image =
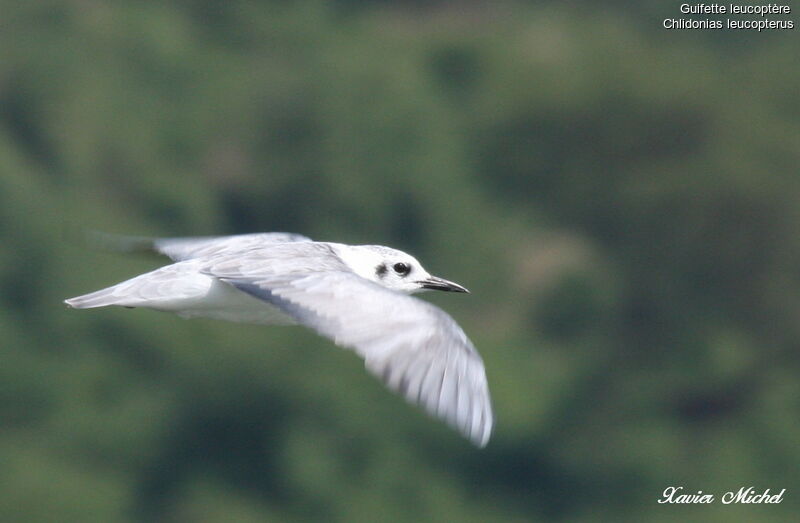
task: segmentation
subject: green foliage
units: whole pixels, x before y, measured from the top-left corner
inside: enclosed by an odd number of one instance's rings
[[[0,421],[0,518],[4,521],[399,521],[648,520],[782,520],[799,509],[793,489],[800,483],[798,359],[800,295],[799,73],[796,34],[662,32],[663,4],[617,2],[601,12],[590,4],[322,2],[187,2],[6,2],[0,39]],[[60,301],[146,271],[159,262],[88,252],[75,240],[80,229],[172,236],[287,230],[334,242],[389,244],[415,253],[432,272],[469,286],[472,296],[427,296],[460,322],[484,355],[498,421],[493,441],[481,452],[381,388],[355,357],[306,331],[192,320],[142,310],[69,311]],[[719,494],[745,486],[789,491],[783,504],[771,507],[667,507],[655,501],[670,484]]]

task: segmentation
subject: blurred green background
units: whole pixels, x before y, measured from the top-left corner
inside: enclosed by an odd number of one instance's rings
[[[0,29],[0,521],[155,521],[178,522],[333,521],[794,521],[800,506],[800,43],[797,31],[664,31],[662,18],[679,17],[678,2],[510,2],[204,1],[139,2],[78,0],[2,3]],[[431,272],[469,286],[472,295],[425,295],[462,324],[484,357],[497,418],[493,440],[481,451],[389,392],[365,372],[358,358],[308,331],[195,320],[144,310],[69,311],[61,301],[157,267],[160,261],[87,251],[72,234],[82,229],[163,237],[289,230],[321,240],[396,246],[417,256]],[[656,501],[668,485],[718,494],[748,486],[786,492],[782,505],[660,505]]]

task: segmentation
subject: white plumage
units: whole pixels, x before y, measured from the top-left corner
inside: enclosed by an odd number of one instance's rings
[[[383,246],[357,246],[313,241],[303,236],[284,233],[265,233],[222,237],[157,239],[112,239],[117,250],[152,250],[174,259],[174,263],[93,293],[66,300],[74,309],[114,305],[170,311],[185,317],[202,316],[232,321],[271,324],[300,324],[311,328],[341,346],[352,349],[363,358],[367,369],[412,403],[420,404],[432,415],[445,421],[482,448],[488,442],[494,422],[484,368],[480,355],[455,321],[440,309],[408,294],[428,289],[468,292],[461,286],[428,274],[414,257],[400,251]]]

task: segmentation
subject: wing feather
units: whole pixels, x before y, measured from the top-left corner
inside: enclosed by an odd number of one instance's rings
[[[364,358],[366,368],[385,383],[387,387],[401,394],[410,402],[420,404],[428,413],[445,421],[480,447],[486,446],[491,433],[493,417],[483,362],[472,344],[454,320],[440,309],[427,302],[389,290],[350,273],[335,271],[263,277],[244,277],[241,271],[231,273],[211,271],[213,275],[241,290],[280,308],[299,322],[334,340],[337,344],[351,349]]]
[[[263,233],[257,233],[223,236],[155,238],[119,235],[98,232],[90,233],[89,240],[99,247],[108,250],[122,252],[152,252],[166,256],[175,261],[180,261],[199,258],[209,258],[213,256],[245,251],[278,243],[312,242],[309,238],[298,234],[281,232]]]

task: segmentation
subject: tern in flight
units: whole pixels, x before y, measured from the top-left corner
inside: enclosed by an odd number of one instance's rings
[[[363,357],[367,370],[381,379],[391,389],[449,424],[479,447],[485,447],[492,432],[493,416],[483,362],[476,349],[456,322],[438,307],[409,295],[426,290],[469,292],[464,287],[428,273],[415,258],[399,250],[381,246],[315,242],[303,236],[289,233],[261,233],[218,237],[146,239],[106,237],[121,250],[151,250],[171,258],[174,263],[95,292],[65,300],[74,309],[109,306],[140,307],[176,313],[183,317],[207,317],[239,322],[304,325]]]

